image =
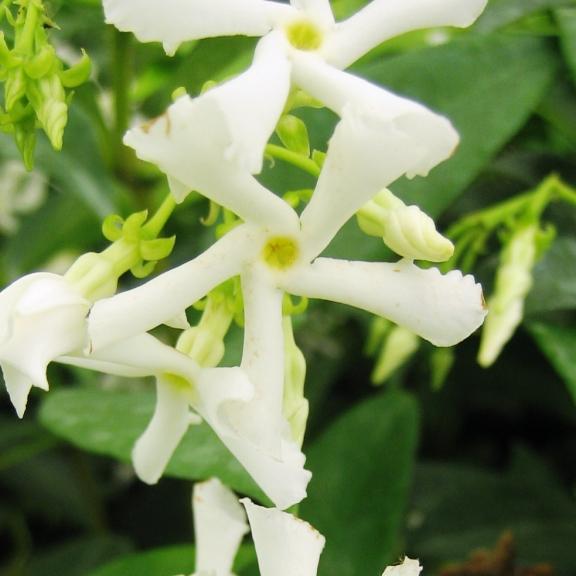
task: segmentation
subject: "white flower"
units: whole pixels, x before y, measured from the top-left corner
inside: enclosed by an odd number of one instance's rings
[[[258,200],[256,210],[274,206],[282,212],[276,201],[262,193],[248,175],[261,171],[264,147],[281,115],[292,83],[322,102],[342,117],[347,116],[364,139],[372,142],[384,128],[383,139],[391,137],[388,131],[392,117],[397,119],[392,125],[398,137],[407,132],[410,140],[417,133],[423,150],[427,152],[408,174],[425,174],[454,149],[458,139],[449,122],[413,104],[408,105],[400,119],[399,110],[405,102],[382,89],[340,70],[386,39],[409,30],[430,26],[447,25],[467,26],[481,13],[487,0],[375,0],[347,21],[335,23],[328,0],[293,0],[290,5],[262,0],[174,0],[160,3],[153,0],[103,0],[108,21],[122,30],[135,32],[142,41],[161,40],[168,52],[173,52],[181,41],[230,34],[265,35],[258,45],[253,65],[247,72],[194,100],[193,105],[183,104],[172,110],[173,123],[164,127],[176,141],[181,133],[180,122],[196,126],[196,138],[187,138],[188,148],[180,152],[187,155],[189,167],[185,174],[170,170],[170,158],[158,158],[157,162],[169,176],[173,192],[179,200],[191,189],[200,189],[205,196],[228,206],[243,218],[253,221],[257,215],[246,206],[250,213],[242,214],[232,197],[239,191]],[[128,134],[126,143],[133,145],[132,135]],[[346,146],[346,152],[353,153],[352,146]],[[147,157],[146,150],[140,149],[142,157]],[[227,190],[224,202],[221,189]]]
[[[308,523],[288,513],[258,506],[246,498],[241,500],[247,513],[261,576],[316,576],[320,557],[325,544],[325,537]],[[196,575],[230,576],[234,558],[247,528],[243,511],[234,494],[217,480],[213,479],[194,485],[193,502],[194,523],[196,538]],[[418,561],[406,558],[401,565],[387,567],[382,576],[418,576],[421,568]]]
[[[206,295],[210,290],[233,276],[241,275],[245,314],[245,333],[242,367],[256,391],[249,401],[230,402],[221,412],[237,435],[227,437],[225,443],[268,494],[276,478],[293,476],[303,498],[305,482],[302,474],[303,458],[283,417],[284,347],[282,324],[282,301],[284,292],[350,304],[386,317],[438,345],[451,346],[467,336],[481,324],[485,315],[480,286],[470,277],[454,271],[444,276],[436,269],[423,270],[404,260],[394,264],[341,261],[317,257],[343,224],[372,196],[402,175],[427,169],[446,156],[448,149],[439,154],[434,147],[434,139],[426,137],[426,124],[437,122],[437,117],[414,103],[387,94],[389,106],[388,118],[375,127],[374,121],[344,114],[331,140],[324,166],[311,201],[300,216],[245,171],[240,182],[215,167],[219,144],[205,150],[194,148],[198,127],[187,119],[196,116],[195,102],[186,97],[177,101],[160,120],[130,132],[127,138],[139,156],[158,163],[168,175],[195,188],[196,178],[206,178],[202,183],[216,194],[218,202],[238,213],[246,221],[192,261],[155,278],[140,287],[96,303],[88,321],[92,348],[97,350],[166,322]],[[203,176],[201,163],[211,167]]]
[[[47,391],[46,369],[48,364],[60,355],[67,354],[82,348],[86,339],[86,319],[90,304],[66,279],[59,275],[47,273],[36,273],[22,277],[0,292],[0,363],[9,395],[19,417],[23,416],[26,407],[28,395],[33,385]]]
[[[325,538],[309,524],[277,509],[269,509],[254,504],[248,499],[241,500],[247,513],[258,560],[261,576],[316,576],[319,558],[325,543]],[[196,564],[195,575],[230,576],[233,562],[243,536],[248,530],[245,513],[235,495],[218,480],[212,479],[205,482],[195,484],[193,495],[193,509],[196,540]]]
[[[273,502],[281,508],[286,508],[302,500],[306,494],[306,488],[311,476],[303,467],[306,459],[293,442],[283,442],[283,459],[278,458],[276,454],[262,449],[261,443],[249,438],[244,430],[238,430],[231,418],[242,406],[249,405],[257,393],[245,370],[238,368],[201,368],[190,358],[147,334],[139,334],[87,354],[77,354],[58,358],[59,362],[126,377],[139,377],[152,376],[156,377],[157,401],[154,414],[147,428],[138,440],[133,450],[132,459],[137,475],[151,485],[159,480],[174,451],[191,424],[199,422],[196,414],[205,420]],[[266,423],[258,428],[261,433],[267,433]]]

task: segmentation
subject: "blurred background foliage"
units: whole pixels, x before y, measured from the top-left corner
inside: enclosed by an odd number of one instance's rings
[[[310,420],[304,447],[314,477],[299,513],[328,537],[319,574],[375,576],[404,553],[422,560],[427,574],[576,575],[576,207],[556,202],[543,215],[557,229],[554,242],[536,267],[522,325],[493,366],[485,370],[476,364],[477,335],[443,356],[426,343],[380,387],[369,384],[375,360],[364,352],[372,320],[368,315],[342,306],[314,302],[296,322],[296,339],[308,361],[306,394],[310,401]],[[0,571],[7,576],[144,576],[193,572],[190,481],[216,475],[238,491],[260,499],[261,493],[205,425],[192,428],[157,487],[148,487],[136,480],[129,464],[130,450],[154,407],[151,382],[121,381],[55,365],[50,367],[51,393],[34,392],[25,419],[18,422],[2,386],[0,400]],[[353,71],[447,115],[462,135],[457,154],[425,178],[395,183],[395,194],[429,212],[443,231],[461,217],[533,189],[552,172],[576,187],[576,3],[572,0],[490,0],[486,12],[469,31],[435,30],[408,34],[383,45],[357,63]],[[133,118],[157,116],[168,105],[172,91],[181,86],[196,95],[206,81],[226,79],[248,66],[255,40],[242,38],[211,39],[184,45],[174,58],[166,58],[159,45],[143,45],[103,24],[102,9],[98,0],[51,0],[47,9],[60,28],[50,34],[60,53],[78,58],[83,47],[93,60],[92,80],[75,91],[61,153],[54,152],[45,137],[38,136],[34,180],[19,170],[19,154],[8,135],[0,138],[1,277],[4,283],[35,269],[63,270],[81,252],[106,246],[99,227],[103,216],[157,206],[168,188],[156,168],[137,162],[120,138]],[[210,208],[198,195],[179,208],[168,225],[168,233],[177,235],[177,246],[162,270],[190,258],[211,243],[214,231],[199,224]],[[372,260],[391,257],[380,240],[365,236],[352,220],[326,252],[332,256]],[[268,163],[261,180],[279,193],[312,186],[311,178],[278,161]],[[336,118],[325,111],[307,109],[298,112],[308,125],[313,146],[323,151]],[[473,271],[490,294],[501,245],[491,241],[482,248]],[[364,4],[363,0],[333,0],[336,17],[346,17]],[[240,331],[229,333],[225,362],[234,363],[241,349]],[[503,565],[491,551],[505,532],[514,542]],[[240,575],[256,573],[253,551],[246,547],[236,568]],[[485,567],[473,569],[469,555],[484,547]],[[137,281],[126,277],[125,288]]]

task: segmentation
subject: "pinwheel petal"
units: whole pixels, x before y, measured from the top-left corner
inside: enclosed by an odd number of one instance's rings
[[[237,35],[258,36],[265,34],[269,29],[264,9],[267,3],[263,0],[164,0],[160,3],[156,0],[103,0],[106,22],[115,25],[120,31],[133,32],[141,42],[157,41],[162,42],[167,53],[173,54],[183,41],[219,36]]]
[[[231,576],[233,563],[243,537],[249,531],[244,510],[233,492],[227,488],[218,479],[211,479],[205,482],[195,484],[193,494],[194,529],[196,540],[196,574],[212,574],[216,576]]]
[[[143,434],[139,437],[132,451],[132,461],[137,475],[140,479],[149,484],[157,483],[164,471],[173,453],[188,429],[190,422],[189,400],[190,390],[163,377],[157,377],[157,394],[155,410],[152,418]]]
[[[259,43],[253,65],[246,72],[226,83],[212,89],[193,99],[187,96],[178,99],[160,118],[129,131],[125,137],[125,143],[135,149],[139,158],[156,164],[169,176],[172,188],[177,194],[180,201],[187,190],[196,190],[210,199],[234,212],[245,221],[266,226],[278,226],[289,222],[294,226],[298,217],[289,206],[251,176],[261,171],[265,147],[278,121],[287,98],[290,85],[290,67],[279,33],[272,33]]]
[[[458,136],[449,121],[415,102],[398,96],[347,73],[339,71],[310,55],[297,55],[294,68],[297,83],[326,104],[342,117],[330,141],[327,156],[313,196],[301,217],[302,231],[307,243],[306,249],[308,260],[322,251],[346,221],[378,192],[402,176],[426,175],[431,169],[451,155],[458,141]]]
[[[325,538],[308,523],[289,514],[275,509],[266,508],[256,505],[246,498],[241,500],[246,509],[257,554],[259,567],[261,576],[316,576],[320,556],[325,544]]]
[[[345,68],[375,47],[387,40],[403,33],[430,27],[447,26],[466,27],[472,24],[485,8],[488,0],[373,0],[349,19],[339,23],[335,31],[326,41],[323,53],[327,61],[339,68]]]
[[[356,262],[319,258],[312,265],[287,277],[284,286],[289,293],[348,304],[387,318],[398,324],[407,328],[437,346],[452,346],[467,337],[481,325],[486,315],[486,311],[481,288],[470,275],[464,276],[457,270],[444,275],[434,268],[422,270],[409,261],[402,260],[395,264]]]
[[[91,342],[91,350],[96,350],[139,333],[147,331],[178,316],[182,311],[207,294],[210,290],[229,278],[239,274],[245,262],[251,255],[259,241],[260,232],[247,225],[242,225],[233,230],[196,258],[151,280],[139,287],[99,301],[93,307],[88,322],[88,329]]]

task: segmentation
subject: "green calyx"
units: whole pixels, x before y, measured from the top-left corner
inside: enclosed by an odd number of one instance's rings
[[[40,0],[20,0],[13,3],[19,6],[18,16],[13,16],[9,4],[3,3],[3,15],[10,26],[14,28],[12,46],[8,45],[3,33],[0,33],[0,81],[4,83],[4,110],[0,111],[0,130],[13,134],[27,169],[32,169],[35,144],[35,132],[37,128],[43,129],[54,149],[60,150],[63,142],[63,135],[68,117],[68,106],[72,93],[66,90],[80,85],[88,80],[91,69],[90,60],[84,51],[79,63],[66,70],[49,41],[46,29],[57,27],[47,18],[43,4]]]
[[[67,279],[88,299],[94,301],[115,293],[119,277],[128,271],[138,278],[144,278],[152,272],[157,262],[170,254],[175,244],[175,237],[157,238],[175,205],[174,200],[169,195],[151,219],[147,219],[147,211],[136,212],[125,220],[117,215],[110,215],[104,221],[102,227],[103,236],[113,243],[102,252],[85,254],[78,259],[66,273]]]
[[[292,46],[300,50],[307,51],[314,51],[319,49],[323,42],[323,36],[322,32],[316,24],[308,20],[296,20],[285,27],[285,33],[288,40]]]

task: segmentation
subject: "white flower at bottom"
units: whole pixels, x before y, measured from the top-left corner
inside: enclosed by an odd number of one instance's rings
[[[137,476],[151,485],[159,480],[172,455],[191,424],[198,421],[198,415],[207,423],[270,499],[279,507],[286,508],[302,500],[306,495],[306,487],[312,474],[304,469],[305,457],[295,444],[288,439],[287,434],[276,430],[276,418],[257,420],[249,431],[238,423],[261,408],[261,402],[256,397],[258,390],[251,380],[252,375],[244,368],[201,368],[192,359],[148,334],[138,334],[91,353],[59,357],[59,362],[126,377],[139,377],[152,376],[156,378],[157,400],[154,414],[146,429],[137,441],[132,452],[132,460]],[[272,439],[280,444],[273,449],[256,437],[252,437],[250,431],[265,436],[269,431]]]
[[[6,288],[0,294],[0,363],[9,395],[18,415],[22,417],[26,407],[28,395],[33,385],[47,391],[46,369],[48,364],[59,356],[73,352],[83,347],[86,339],[86,318],[91,304],[62,276],[48,273],[36,273],[22,277]]]
[[[320,557],[325,544],[325,537],[306,521],[278,509],[262,507],[245,498],[240,501],[246,510],[254,544],[261,576],[316,576]],[[193,508],[196,539],[196,575],[230,576],[235,554],[247,529],[244,514],[235,495],[218,480],[212,479],[195,485],[193,495]],[[382,576],[418,576],[421,568],[418,561],[406,558],[400,565],[387,567]]]

